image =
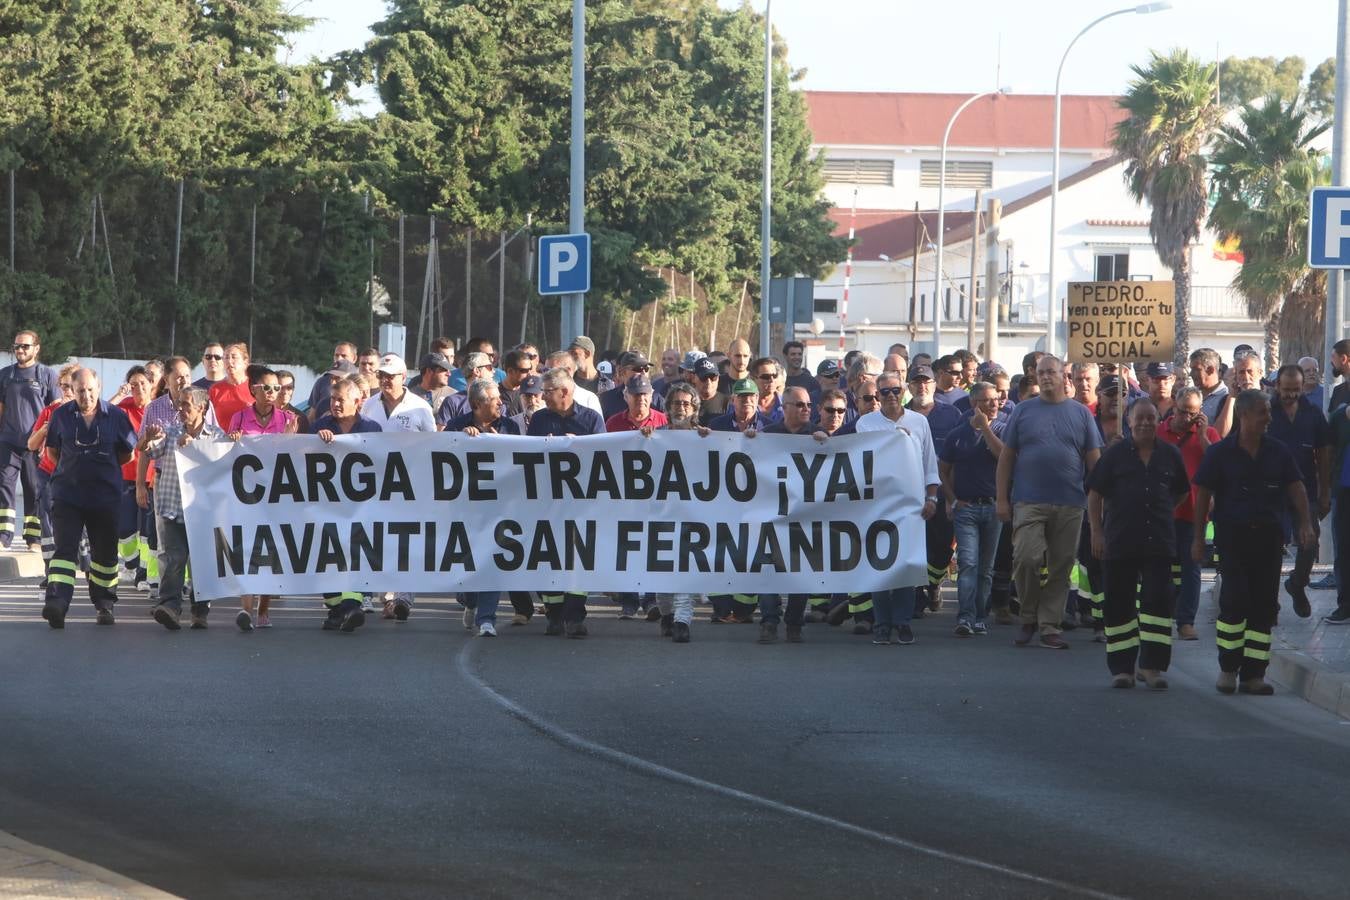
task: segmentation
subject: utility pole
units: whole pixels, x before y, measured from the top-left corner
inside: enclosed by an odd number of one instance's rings
[[[585,229],[584,195],[585,187],[585,0],[573,0],[572,33],[572,73],[569,224],[569,234],[583,234]],[[575,336],[583,333],[584,326],[585,294],[573,294],[564,296],[562,304],[562,323],[559,346],[567,346]]]
[[[974,353],[976,342],[977,280],[980,260],[981,212],[983,201],[983,189],[977,189],[974,200],[972,226],[970,272],[968,291],[967,316],[968,316],[966,349]],[[986,317],[989,305],[986,298]]]
[[[763,138],[763,170],[761,223],[760,310],[761,316],[759,346],[759,355],[769,354],[770,342],[769,301],[771,277],[771,227],[772,139],[772,23],[771,10],[772,0],[766,0],[765,13],[765,40]]]
[[[1337,49],[1335,80],[1336,91],[1334,108],[1333,131],[1332,184],[1338,186],[1350,185],[1350,161],[1347,157],[1347,143],[1350,139],[1350,112],[1347,108],[1347,94],[1350,90],[1350,0],[1338,0]],[[1345,291],[1344,270],[1335,269],[1328,272],[1327,308],[1324,317],[1325,328],[1323,376],[1326,380],[1323,392],[1324,411],[1328,408],[1335,378],[1331,363],[1332,348],[1344,335],[1344,307]]]
[[[1001,201],[995,197],[989,201],[986,228],[986,252],[987,256],[986,277],[985,336],[985,359],[994,361],[997,353],[998,327],[1002,305],[1002,286],[999,268],[999,236],[1001,217]]]

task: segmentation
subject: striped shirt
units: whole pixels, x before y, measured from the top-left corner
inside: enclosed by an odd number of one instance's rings
[[[159,426],[164,429],[164,434],[147,445],[145,451],[146,455],[157,462],[159,477],[154,494],[155,514],[161,518],[182,520],[183,516],[182,502],[175,450],[186,432],[181,420],[175,416],[173,421]],[[201,432],[194,441],[224,439],[224,433],[212,422],[205,422]]]

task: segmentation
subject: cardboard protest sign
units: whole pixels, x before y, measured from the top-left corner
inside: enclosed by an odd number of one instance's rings
[[[1172,281],[1125,281],[1121,282],[1073,282],[1069,284],[1067,309],[1068,343],[1068,362],[1172,362],[1175,345],[1175,287]]]

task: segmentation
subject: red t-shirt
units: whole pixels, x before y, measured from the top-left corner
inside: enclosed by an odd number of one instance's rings
[[[1157,427],[1157,438],[1175,446],[1181,451],[1188,478],[1192,480],[1190,494],[1176,507],[1174,518],[1183,521],[1194,522],[1194,504],[1198,489],[1193,480],[1207,448],[1201,444],[1193,424],[1185,432],[1178,434],[1171,429],[1171,418],[1160,422]],[[1216,429],[1208,426],[1205,434],[1211,444],[1218,443],[1221,439]]]
[[[649,426],[654,429],[665,427],[668,423],[668,418],[664,413],[656,410],[650,410],[647,420],[635,424],[630,417],[628,410],[622,410],[605,421],[606,432],[613,432],[636,431],[645,426]]]
[[[40,412],[30,433],[34,433],[48,424],[52,414],[55,410],[69,401],[63,399],[51,403]],[[51,458],[45,444],[39,455],[39,468],[50,475],[54,473],[56,465]]]
[[[127,413],[134,431],[139,434],[147,407],[137,406],[133,398],[129,397],[119,402],[118,407]],[[123,481],[134,483],[136,478],[137,462],[138,454],[133,451],[131,460],[122,467]],[[154,465],[151,461],[146,474],[146,481],[147,487],[152,487],[154,482]]]
[[[213,384],[209,390],[208,395],[215,414],[216,422],[225,427],[232,421],[236,413],[253,404],[254,400],[249,383],[245,381],[237,385],[230,383],[227,378]]]

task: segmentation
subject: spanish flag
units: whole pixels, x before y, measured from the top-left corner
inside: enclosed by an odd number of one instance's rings
[[[1240,248],[1239,240],[1236,235],[1226,240],[1217,237],[1213,246],[1213,256],[1216,260],[1225,261],[1244,262],[1244,256]]]

